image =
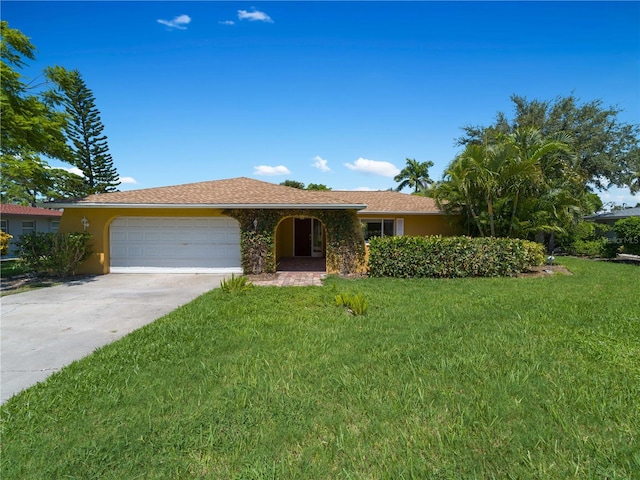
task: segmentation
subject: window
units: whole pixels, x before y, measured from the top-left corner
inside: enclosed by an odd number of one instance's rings
[[[0,220],[0,230],[1,230],[6,233],[8,233],[8,223],[6,219],[4,220]]]
[[[23,235],[28,234],[35,232],[35,221],[23,221],[22,224],[22,233]]]
[[[376,219],[374,220],[362,220],[363,230],[364,236],[366,241],[373,237],[394,236],[394,219]]]
[[[60,221],[51,221],[50,230],[50,232],[55,233],[57,233],[59,227]]]

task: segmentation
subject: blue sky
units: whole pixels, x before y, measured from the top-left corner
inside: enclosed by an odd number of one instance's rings
[[[629,123],[640,123],[640,2],[124,2],[2,2],[2,18],[31,38],[39,53],[24,74],[33,78],[46,66],[55,64],[79,71],[95,95],[116,168],[123,179],[122,190],[245,176],[278,183],[286,179],[325,184],[335,189],[387,189],[396,185],[392,177],[404,166],[406,157],[435,162],[429,173],[436,180],[459,150],[454,144],[464,125],[490,124],[499,110],[511,115],[511,94],[544,100],[574,94],[584,101],[597,99],[625,110],[618,118]],[[604,200],[637,204],[640,199],[617,189],[602,195]]]

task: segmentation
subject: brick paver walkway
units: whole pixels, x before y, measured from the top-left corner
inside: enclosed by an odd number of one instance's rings
[[[289,271],[281,271],[276,274],[275,278],[266,280],[259,280],[253,281],[253,284],[259,286],[322,286],[322,280],[326,277],[326,273],[322,272],[311,272]]]

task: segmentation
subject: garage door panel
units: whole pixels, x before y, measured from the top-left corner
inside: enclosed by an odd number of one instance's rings
[[[111,272],[154,272],[158,271],[177,272],[202,272],[213,273],[217,271],[227,273],[233,272],[242,273],[240,254],[240,230],[238,222],[228,217],[165,217],[119,217],[112,222],[110,229]]]

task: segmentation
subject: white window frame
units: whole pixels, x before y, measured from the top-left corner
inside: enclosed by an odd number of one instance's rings
[[[367,230],[367,224],[371,224],[376,223],[380,225],[380,229],[381,237],[390,236],[396,236],[396,219],[392,218],[367,218],[361,220],[363,226],[363,230]],[[392,235],[386,234],[385,236],[385,222],[392,222]],[[367,238],[365,233],[365,241],[367,241],[372,237]]]
[[[22,235],[27,235],[31,233],[35,233],[36,231],[36,223],[35,219],[30,221],[22,221]],[[31,223],[31,226],[26,225]]]
[[[55,233],[57,233],[59,228],[60,221],[58,220],[52,220],[50,226],[50,232]]]

